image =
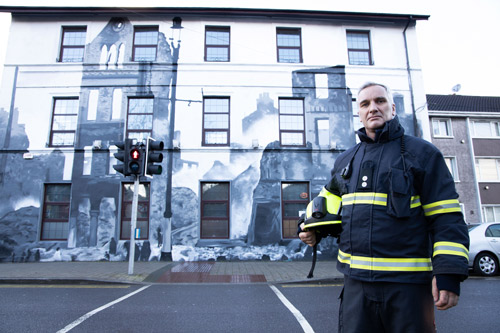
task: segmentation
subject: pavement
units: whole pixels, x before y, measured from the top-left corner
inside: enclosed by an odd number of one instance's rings
[[[39,283],[50,284],[77,283],[81,284],[102,283],[141,284],[174,283],[313,283],[326,283],[343,281],[343,275],[336,270],[336,260],[322,261],[318,260],[314,272],[314,277],[310,279],[306,278],[312,265],[310,261],[232,261],[180,262],[164,261],[142,262],[134,262],[133,274],[128,274],[129,268],[129,262],[39,262],[17,263],[0,263],[0,284],[16,284]]]

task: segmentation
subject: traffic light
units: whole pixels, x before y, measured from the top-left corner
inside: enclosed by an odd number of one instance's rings
[[[141,144],[131,145],[128,154],[128,170],[131,175],[142,175],[143,171],[144,161],[144,151],[143,146],[139,145]]]
[[[147,140],[146,151],[146,158],[145,171],[144,175],[151,178],[154,174],[159,175],[162,173],[162,166],[154,163],[162,162],[163,158],[163,154],[161,152],[164,147],[163,141],[157,141],[150,137],[149,136]]]
[[[128,163],[129,157],[129,151],[132,144],[132,139],[125,139],[125,141],[117,142],[115,142],[115,146],[119,149],[118,150],[114,155],[115,158],[120,161],[124,163],[123,164],[119,164],[113,165],[113,167],[117,172],[121,173],[125,176],[131,175],[130,174],[130,170],[128,169],[129,161]]]

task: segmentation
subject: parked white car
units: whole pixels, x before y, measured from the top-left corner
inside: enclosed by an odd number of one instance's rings
[[[500,252],[500,223],[482,223],[470,228],[469,231],[470,240],[469,261],[469,267],[473,269],[475,272],[485,276],[491,276],[497,274],[499,270]]]

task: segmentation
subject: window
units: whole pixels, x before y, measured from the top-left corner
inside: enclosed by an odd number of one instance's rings
[[[485,236],[488,237],[500,237],[500,224],[495,224],[490,226],[489,226],[486,231]]]
[[[305,146],[305,134],[304,111],[304,104],[303,99],[279,98],[279,112],[280,116],[279,120],[280,124],[280,142],[282,146]]]
[[[229,138],[230,134],[229,127],[229,103],[230,99],[227,97],[207,97],[203,99],[203,139],[202,146],[225,146],[229,145]]]
[[[370,39],[370,33],[367,31],[347,31],[347,41],[349,64],[352,65],[372,65]]]
[[[455,181],[459,181],[458,171],[456,159],[455,157],[444,157],[445,162],[454,180]]]
[[[201,230],[200,234],[201,238],[229,238],[229,182],[203,182],[201,185]]]
[[[483,206],[483,215],[486,223],[487,222],[500,222],[500,205],[492,206]]]
[[[73,146],[75,141],[75,134],[77,125],[78,107],[79,101],[77,97],[70,97],[66,98],[56,98],[54,99],[52,120],[50,137],[49,146],[54,147],[56,146],[63,147]]]
[[[210,62],[228,62],[230,59],[230,27],[206,27],[205,34],[205,61]]]
[[[133,57],[133,61],[155,61],[156,59],[157,48],[158,40],[158,26],[154,27],[135,27],[134,30]]]
[[[451,137],[452,135],[451,120],[449,119],[443,119],[435,118],[433,119],[432,120],[432,124],[434,137]]]
[[[67,240],[68,234],[69,214],[70,210],[71,184],[45,184],[42,221],[41,234],[41,240]]]
[[[149,97],[145,98],[129,98],[128,103],[127,126],[127,138],[137,139],[138,142],[142,142],[145,139],[152,134],[154,101],[154,98]]]
[[[471,124],[472,124],[471,128],[472,136],[478,138],[476,137],[487,138],[499,138],[500,136],[500,122],[496,121],[472,121]]]
[[[500,181],[500,159],[486,158],[476,158],[475,162],[476,172],[479,181]]]
[[[149,183],[141,183],[139,186],[136,229],[140,229],[139,238],[141,240],[147,240],[149,237],[149,208],[150,202],[149,187]],[[132,204],[134,192],[134,184],[130,183],[124,183],[122,189],[121,223],[120,239],[130,239],[131,235]]]
[[[309,202],[309,184],[306,182],[293,182],[287,183],[283,182],[281,186],[282,194],[282,222],[283,238],[297,238],[297,221],[301,215],[301,211],[305,212],[307,205]]]
[[[278,62],[283,63],[302,63],[301,35],[301,28],[277,28],[277,54]]]
[[[83,62],[86,37],[86,27],[63,27],[59,60],[59,62]]]
[[[330,132],[329,119],[325,118],[327,119],[316,119],[317,137],[317,144],[320,146],[329,146],[330,144]]]

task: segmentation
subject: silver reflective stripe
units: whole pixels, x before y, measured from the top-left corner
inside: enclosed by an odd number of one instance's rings
[[[377,271],[431,271],[432,267],[431,258],[374,258],[358,256],[352,256],[339,250],[338,255],[338,261],[345,264],[350,265],[351,268],[357,269]]]
[[[348,194],[342,196],[342,205],[359,204],[369,204],[387,206],[387,194],[382,193],[366,192],[367,193],[361,192],[354,193]]]
[[[421,206],[420,197],[418,196],[412,196],[411,199],[410,208],[415,208]]]
[[[461,212],[459,201],[455,199],[451,199],[453,200],[445,200],[429,204],[423,206],[424,212],[426,216],[430,216],[435,214],[444,213],[457,212]]]
[[[369,204],[385,206],[387,205],[387,194],[383,193],[368,192],[366,193],[361,192],[352,193],[348,194],[342,196],[342,205],[363,204]],[[410,208],[416,208],[421,206],[420,198],[417,194],[417,196],[411,196]]]
[[[469,257],[467,248],[463,245],[459,243],[449,242],[437,242],[434,246],[434,251],[433,256],[439,255],[442,254],[453,255],[462,256],[468,259]]]

